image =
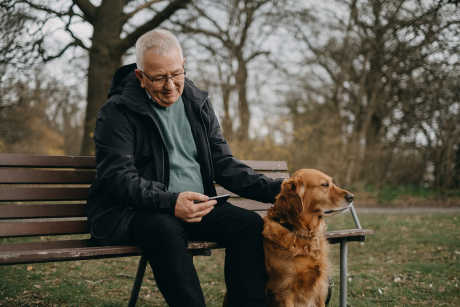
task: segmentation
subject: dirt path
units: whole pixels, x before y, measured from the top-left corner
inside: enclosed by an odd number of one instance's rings
[[[365,208],[355,207],[358,214],[374,213],[381,214],[386,214],[384,213],[393,214],[426,214],[445,213],[460,214],[460,207],[444,208],[434,208],[422,207],[400,208]]]

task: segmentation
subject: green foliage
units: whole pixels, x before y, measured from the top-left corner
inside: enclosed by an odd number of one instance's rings
[[[386,185],[379,189],[377,196],[378,200],[382,202],[390,202],[398,198],[404,196],[409,196],[421,198],[428,199],[436,198],[439,194],[437,190],[430,188],[426,188],[418,186],[412,185],[408,185],[392,186]]]
[[[363,191],[370,194],[376,199],[378,203],[383,204],[393,203],[398,204],[398,202],[408,201],[406,205],[408,205],[422,201],[426,203],[442,199],[450,199],[454,200],[460,198],[460,190],[457,189],[445,190],[415,185],[384,185],[380,187],[373,185],[364,185]]]

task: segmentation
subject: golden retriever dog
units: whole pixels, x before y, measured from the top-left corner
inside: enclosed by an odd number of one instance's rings
[[[328,243],[325,237],[326,227],[324,217],[347,210],[353,199],[353,194],[336,186],[330,177],[320,171],[312,169],[300,169],[294,173],[292,177],[283,181],[280,193],[277,195],[275,203],[264,219],[264,228],[263,233],[264,241],[265,261],[268,277],[266,288],[267,300],[267,305],[271,307],[324,307],[328,289]]]

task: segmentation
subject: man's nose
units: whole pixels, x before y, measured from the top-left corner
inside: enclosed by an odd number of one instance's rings
[[[170,77],[168,77],[165,82],[164,87],[169,88],[167,89],[174,88],[175,86],[175,84],[172,78]]]

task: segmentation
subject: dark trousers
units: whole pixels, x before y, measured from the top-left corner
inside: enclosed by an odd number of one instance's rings
[[[148,259],[160,290],[169,306],[174,307],[202,307],[206,305],[191,255],[187,251],[187,241],[192,240],[203,240],[217,242],[226,247],[225,262],[225,279],[227,287],[228,306],[235,307],[260,307],[265,306],[264,292],[266,276],[262,238],[263,221],[258,214],[229,204],[224,204],[216,207],[198,223],[186,223],[169,214],[157,214],[145,211],[137,212],[131,224],[131,232],[134,240],[143,250]]]

